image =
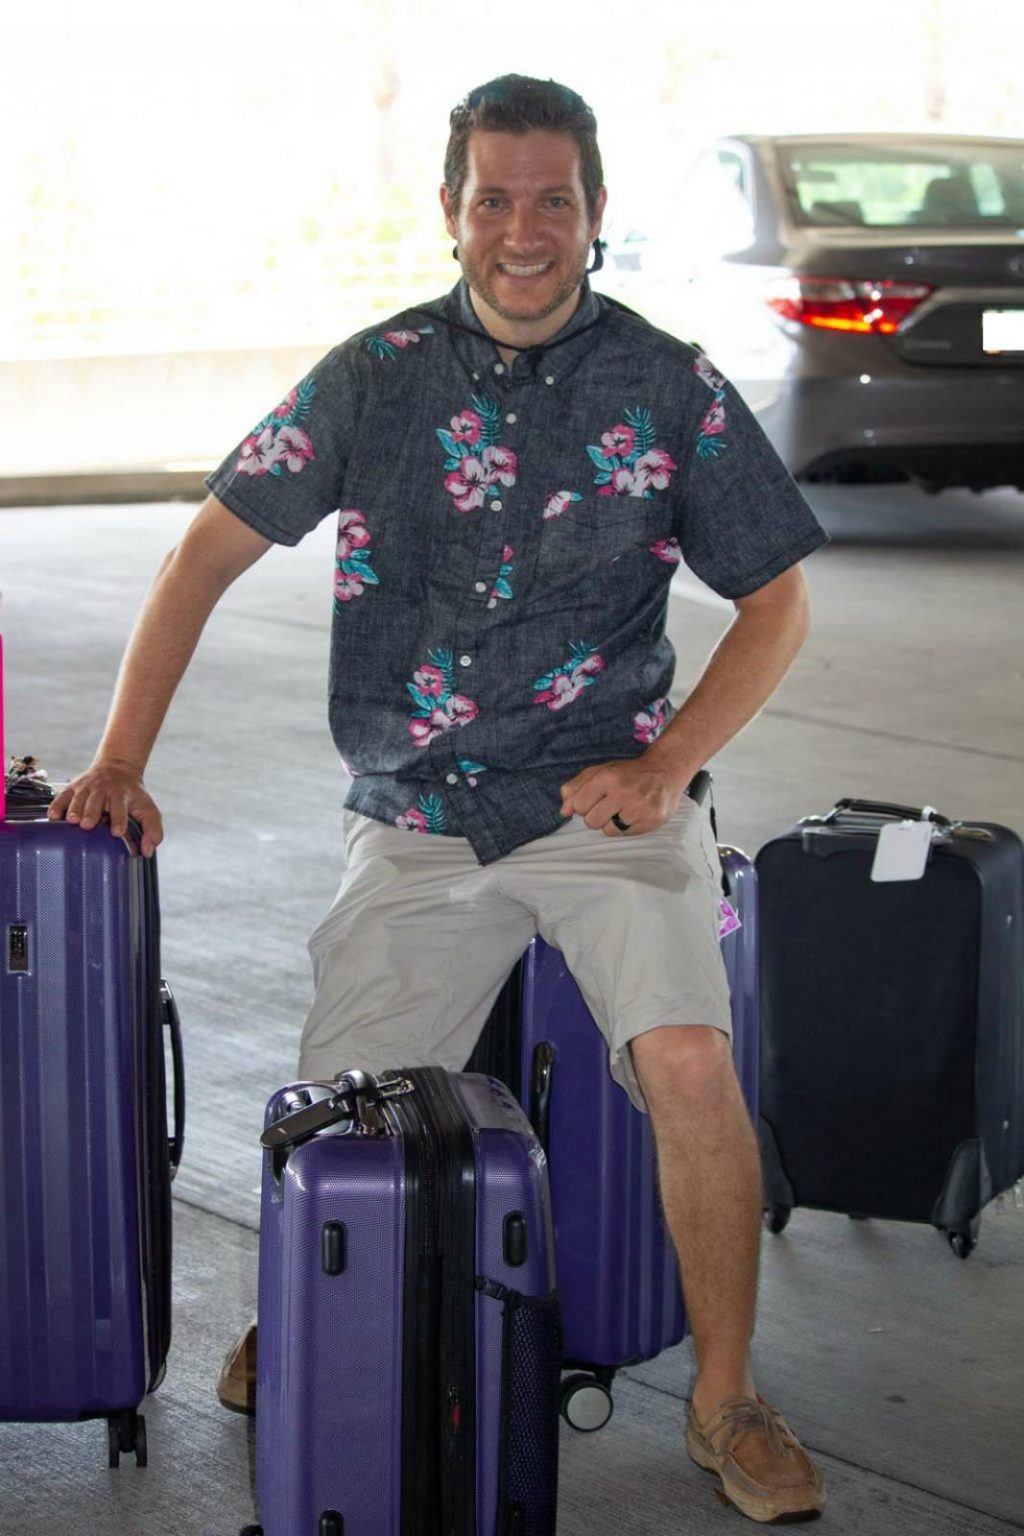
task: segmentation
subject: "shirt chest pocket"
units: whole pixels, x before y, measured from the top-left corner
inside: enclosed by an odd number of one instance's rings
[[[600,495],[585,492],[576,502],[568,500],[569,493],[560,493],[566,498],[564,508],[551,516],[551,508],[558,503],[552,497],[542,531],[535,579],[538,585],[549,588],[575,584],[587,578],[607,571],[618,562],[647,553],[652,561],[657,557],[652,547],[669,539],[673,530],[671,507],[652,499]]]

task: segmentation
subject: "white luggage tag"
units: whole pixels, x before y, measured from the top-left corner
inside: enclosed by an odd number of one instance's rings
[[[916,881],[924,876],[929,856],[934,828],[930,821],[905,821],[888,823],[880,829],[870,878],[874,882]]]

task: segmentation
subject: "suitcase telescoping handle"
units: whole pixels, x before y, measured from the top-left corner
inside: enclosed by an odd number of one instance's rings
[[[557,1054],[554,1045],[547,1041],[541,1041],[535,1048],[532,1061],[529,1120],[546,1155],[549,1155],[550,1110],[553,1070]]]
[[[822,818],[822,824],[831,824],[841,819],[844,814],[863,814],[914,821],[929,821],[940,827],[948,827],[952,825],[949,819],[930,806],[916,808],[888,802],[877,802],[852,798],[845,798],[837,801],[832,811]]]
[[[170,1035],[173,1082],[173,1128],[169,1143],[170,1176],[173,1180],[181,1161],[184,1140],[185,1118],[185,1082],[183,1049],[179,1013],[170,987],[166,981],[161,980],[160,989],[162,1020]]]
[[[413,1092],[414,1086],[411,1080],[398,1076],[379,1079],[360,1070],[341,1075],[332,1083],[309,1083],[305,1087],[322,1087],[330,1090],[329,1096],[295,1110],[270,1124],[261,1135],[261,1144],[266,1150],[277,1151],[296,1145],[332,1125],[345,1121],[352,1122],[356,1132],[366,1135],[380,1135],[387,1129],[378,1107],[383,1101]]]

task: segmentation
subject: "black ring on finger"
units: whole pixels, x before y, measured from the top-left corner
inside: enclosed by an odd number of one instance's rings
[[[624,822],[619,814],[615,813],[611,818],[612,824],[619,830],[623,832],[629,832],[631,824]]]

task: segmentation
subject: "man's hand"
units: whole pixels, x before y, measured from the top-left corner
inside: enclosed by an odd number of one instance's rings
[[[648,760],[646,754],[636,758],[616,761],[589,767],[561,786],[563,816],[580,815],[588,827],[602,830],[606,836],[635,836],[652,831],[666,821],[679,807],[688,779]],[[616,814],[629,829],[625,834],[612,820]]]
[[[138,822],[142,830],[141,853],[149,858],[163,839],[162,818],[156,805],[144,787],[141,776],[132,768],[111,763],[98,762],[62,790],[48,808],[48,818],[80,824],[86,831],[96,826],[105,813],[109,818],[111,834],[119,837],[125,835],[129,815]]]

